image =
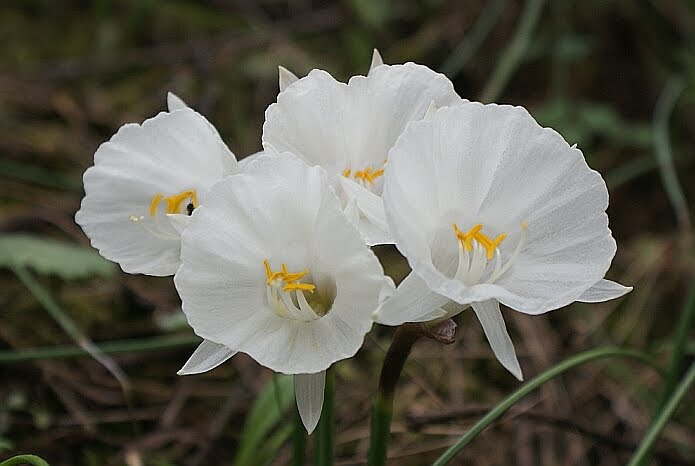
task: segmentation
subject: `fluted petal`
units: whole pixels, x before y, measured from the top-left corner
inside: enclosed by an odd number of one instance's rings
[[[176,373],[179,375],[189,375],[202,373],[213,369],[226,361],[238,352],[223,345],[212,342],[207,340],[203,340],[181,369]]]
[[[489,343],[496,357],[500,363],[520,381],[523,381],[523,376],[515,351],[514,346],[508,333],[506,327],[503,317],[500,310],[499,303],[495,300],[490,300],[486,301],[473,303],[472,307],[482,326]]]
[[[298,410],[303,423],[308,433],[311,434],[317,425],[321,415],[323,404],[326,372],[322,371],[314,374],[294,374],[294,380],[295,396]]]

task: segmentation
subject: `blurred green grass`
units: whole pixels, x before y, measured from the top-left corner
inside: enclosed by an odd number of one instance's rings
[[[0,236],[26,233],[88,247],[88,241],[72,220],[81,198],[81,174],[91,163],[95,148],[125,122],[140,121],[164,110],[166,91],[173,91],[211,119],[238,158],[259,150],[264,108],[276,99],[278,64],[304,76],[312,67],[326,69],[340,79],[366,72],[373,47],[378,47],[387,63],[415,61],[446,72],[462,96],[475,101],[496,94],[494,101],[526,106],[542,124],[557,129],[571,144],[578,143],[592,167],[604,174],[611,191],[610,220],[619,248],[610,276],[636,288],[622,301],[590,305],[577,304],[545,316],[531,317],[508,313],[511,329],[526,373],[530,376],[577,352],[605,344],[625,344],[648,351],[668,365],[675,328],[693,272],[693,253],[682,211],[693,203],[695,118],[695,6],[687,0],[550,2],[512,0],[416,1],[210,1],[116,0],[84,1],[16,0],[0,2]],[[0,366],[0,459],[22,450],[40,454],[54,465],[148,464],[157,465],[231,464],[250,404],[270,375],[242,356],[210,373],[189,379],[175,376],[188,351],[173,347],[113,355],[130,380],[132,405],[129,410],[117,381],[92,359],[37,360]],[[475,440],[456,464],[571,464],[614,465],[626,463],[631,450],[615,448],[605,438],[636,445],[647,426],[660,389],[654,373],[627,362],[613,362],[576,371],[544,387],[521,408],[593,429],[591,439],[552,423],[541,424],[518,412]],[[394,464],[417,465],[431,461],[472,422],[461,407],[476,413],[498,401],[516,385],[495,363],[475,321],[465,314],[459,320],[459,344],[444,349],[426,342],[417,347],[397,393],[392,451]],[[175,342],[195,341],[179,318],[180,306],[170,280],[119,274],[76,279],[41,273],[38,280],[82,332],[96,342],[171,337]],[[391,329],[375,328],[357,357],[338,366],[337,443],[340,464],[361,464],[365,457],[370,399]],[[8,269],[0,270],[0,352],[72,343]],[[689,394],[657,446],[657,464],[691,464],[695,459],[695,398]],[[664,157],[673,165],[685,205],[677,217],[662,179]],[[683,90],[657,119],[657,103],[673,77],[682,81]],[[417,414],[459,412],[455,419],[414,427],[408,420]],[[280,450],[274,464],[289,464],[290,446]],[[686,359],[693,360],[693,330],[685,343]]]

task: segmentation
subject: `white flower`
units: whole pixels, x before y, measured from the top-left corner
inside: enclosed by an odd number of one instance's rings
[[[385,176],[384,201],[387,217],[398,248],[407,259],[413,271],[398,288],[393,298],[385,303],[376,314],[376,321],[393,326],[408,321],[425,321],[448,318],[471,306],[479,319],[495,354],[502,364],[518,378],[523,377],[499,308],[499,303],[526,314],[540,314],[578,301],[595,302],[619,297],[632,290],[603,278],[617,249],[605,213],[609,201],[606,186],[600,175],[588,167],[581,151],[568,145],[555,130],[540,127],[524,108],[518,107],[465,103],[458,106],[438,110],[428,119],[411,124],[391,150]]]
[[[107,142],[103,143],[94,154],[94,165],[84,173],[85,196],[75,218],[102,256],[117,263],[127,272],[160,276],[173,275],[179,266],[180,232],[185,225],[191,212],[204,201],[207,188],[227,175],[237,171],[237,162],[212,125],[202,116],[189,108],[171,93],[168,97],[170,112],[163,112],[141,124],[126,124]]]
[[[356,354],[372,324],[371,314],[394,285],[384,275],[379,262],[341,211],[339,201],[328,183],[323,168],[308,166],[290,154],[260,155],[245,167],[245,173],[228,177],[211,188],[205,205],[195,211],[182,237],[181,266],[174,279],[183,303],[183,309],[194,332],[206,340],[179,373],[186,374],[209,370],[239,351],[247,353],[261,364],[279,372],[294,374],[298,405],[307,429],[312,432],[318,420],[322,403],[324,372],[332,363]]]
[[[331,182],[340,196],[345,213],[358,227],[368,245],[392,242],[384,216],[381,194],[383,186],[383,170],[387,162],[388,152],[408,122],[422,118],[433,103],[439,107],[461,102],[451,82],[444,76],[424,66],[411,63],[400,65],[384,65],[376,50],[368,76],[353,76],[347,84],[338,82],[326,71],[314,70],[299,80],[285,69],[280,69],[280,92],[276,102],[266,110],[266,118],[263,128],[263,141],[266,151],[289,151],[298,155],[311,165],[321,165],[328,173]]]

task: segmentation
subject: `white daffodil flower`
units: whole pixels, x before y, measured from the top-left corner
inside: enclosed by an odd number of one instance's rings
[[[141,124],[126,124],[107,142],[103,143],[94,154],[94,166],[87,169],[84,175],[85,196],[75,219],[102,256],[119,264],[125,272],[162,276],[173,275],[180,264],[180,231],[185,227],[189,216],[204,200],[206,190],[226,175],[237,172],[237,162],[212,125],[201,115],[186,106],[184,102],[173,94],[168,95],[169,112],[163,112]]]
[[[313,432],[321,412],[325,371],[333,362],[353,356],[361,346],[372,324],[371,314],[394,288],[372,251],[365,245],[358,231],[343,214],[339,200],[328,183],[325,171],[319,167],[310,167],[291,154],[258,155],[245,169],[244,173],[227,177],[210,189],[205,204],[194,212],[181,238],[181,266],[174,278],[189,323],[197,334],[206,339],[179,373],[184,374],[203,372],[217,366],[238,351],[248,354],[261,364],[275,371],[295,375],[296,400],[307,431]]]
[[[526,110],[520,107],[464,103],[458,106],[439,109],[428,118],[410,125],[391,150],[385,176],[384,201],[387,219],[397,247],[409,262],[412,272],[399,286],[393,298],[385,302],[375,315],[376,321],[388,325],[448,318],[471,306],[480,321],[494,353],[505,368],[521,380],[522,373],[500,311],[499,303],[526,314],[539,314],[565,306],[575,301],[595,302],[618,298],[632,289],[603,279],[617,249],[608,226],[608,192],[602,177],[588,167],[581,151],[571,146],[554,130],[540,127]]]
[[[438,107],[461,102],[448,78],[424,66],[412,63],[400,65],[385,65],[376,50],[368,76],[353,76],[346,85],[337,81],[325,71],[313,70],[306,77],[299,79],[285,69],[280,70],[280,92],[276,102],[267,109],[263,132],[263,143],[266,151],[295,153],[309,164],[323,166],[341,200],[343,209],[352,222],[356,224],[368,245],[393,243],[386,221],[381,197],[384,168],[388,161],[388,152],[409,121],[422,119],[433,102]]]

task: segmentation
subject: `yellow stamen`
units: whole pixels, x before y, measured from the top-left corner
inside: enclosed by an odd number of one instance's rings
[[[371,166],[369,166],[362,170],[356,170],[352,176],[357,180],[361,180],[373,186],[376,180],[376,179],[384,175],[384,167],[376,170]],[[352,173],[352,169],[346,168],[343,172],[343,176],[350,178]],[[386,163],[386,160],[383,162]]]
[[[308,269],[303,271],[295,273],[285,273],[283,279],[287,282],[293,282],[299,280],[309,273]]]
[[[375,171],[370,165],[366,169],[355,172],[354,176],[356,179],[360,179],[372,185],[374,184],[375,180],[381,176],[383,176],[384,170],[383,168]]]
[[[273,273],[268,260],[266,259],[265,258],[263,262],[264,264],[267,280],[268,285],[270,281],[273,274]]]
[[[163,198],[163,194],[156,194],[151,201],[149,209],[149,212],[150,216],[154,216],[156,212],[156,210],[159,204]]]
[[[150,216],[155,216],[159,205],[163,200],[166,205],[165,213],[169,214],[177,214],[181,213],[182,205],[187,199],[191,205],[192,204],[194,209],[198,207],[197,194],[195,190],[188,190],[171,196],[164,197],[162,194],[158,193],[152,198],[150,205],[149,212]]]
[[[300,272],[289,272],[286,264],[282,262],[280,271],[273,272],[268,260],[264,258],[264,266],[267,280],[265,284],[269,285],[278,279],[284,281],[283,290],[287,292],[292,291],[308,291],[314,293],[315,285],[308,283],[298,283],[298,280],[309,274],[308,268]]]
[[[315,288],[315,285],[306,283],[287,283],[283,288],[284,291],[310,291],[312,294]]]
[[[465,250],[470,252],[473,248],[472,240],[475,239],[486,251],[486,256],[488,260],[492,259],[495,251],[501,243],[506,238],[506,234],[503,233],[499,235],[493,240],[483,233],[481,231],[484,225],[480,224],[474,225],[469,231],[465,233],[459,229],[455,223],[452,225],[457,238]]]

